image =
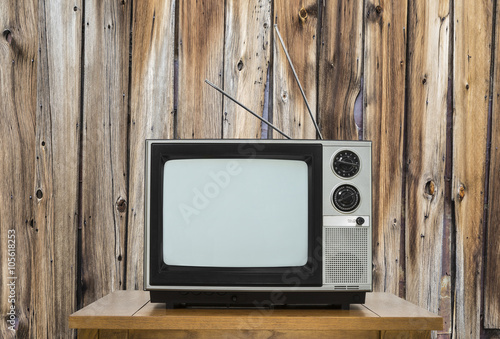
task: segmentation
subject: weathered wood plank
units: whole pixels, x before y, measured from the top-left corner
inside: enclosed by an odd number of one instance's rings
[[[319,60],[319,77],[318,118],[324,139],[345,140],[358,140],[358,129],[355,123],[354,114],[354,105],[361,88],[363,29],[363,2],[359,1],[346,2],[346,1],[335,0],[326,2],[322,8],[320,55]]]
[[[173,95],[175,19],[175,1],[133,1],[133,8],[131,89],[130,128],[129,136],[130,144],[129,169],[129,194],[127,244],[127,266],[126,289],[143,289],[143,263],[144,201],[144,165],[145,139],[162,138],[173,138],[173,117],[174,113],[173,100]]]
[[[406,34],[407,2],[382,1],[367,1],[365,7],[364,98],[365,102],[364,123],[364,139],[372,140],[373,164],[373,198],[376,203],[373,204],[373,278],[374,290],[399,294],[399,283],[400,275],[404,275],[400,265],[400,240],[401,236],[403,156],[405,83],[406,45]]]
[[[491,151],[489,179],[488,214],[487,230],[486,241],[486,260],[484,290],[484,328],[500,329],[500,281],[499,277],[500,267],[500,202],[498,198],[500,195],[500,31],[499,27],[500,21],[500,11],[497,3],[496,22],[496,29],[494,59],[493,98],[491,130]]]
[[[36,164],[37,180],[35,189],[41,191],[35,196],[43,198],[37,200],[35,232],[38,227],[38,235],[44,237],[36,246],[36,250],[32,259],[37,271],[31,284],[36,302],[33,307],[36,330],[32,337],[62,337],[74,335],[74,331],[68,328],[68,315],[76,309],[77,236],[78,216],[80,127],[81,113],[81,90],[82,0],[70,3],[40,2],[39,15],[39,44],[40,58],[38,68],[37,100],[39,105],[37,111]]]
[[[34,204],[33,200],[36,170],[35,163],[35,149],[42,146],[36,144],[37,87],[38,45],[38,7],[36,3],[26,1],[20,9],[16,1],[1,0],[0,5],[0,29],[2,33],[0,40],[0,222],[0,312],[2,316],[0,323],[0,332],[7,338],[13,338],[17,335],[27,337],[36,332],[33,311],[33,305],[40,306],[30,293],[22,293],[29,289],[36,273],[36,268],[31,261],[40,238],[45,239],[46,229],[44,228],[38,233],[34,230],[39,226],[34,224]]]
[[[82,299],[83,307],[114,290],[122,288],[124,279],[124,267],[127,200],[128,169],[127,142],[128,96],[129,72],[130,2],[104,1],[86,1],[84,19],[85,28],[84,33],[83,129],[82,144],[83,149],[82,162],[82,257],[81,261]]]
[[[179,42],[178,48],[179,58],[179,86],[177,118],[177,128],[176,135],[182,139],[218,138],[222,137],[222,98],[221,94],[206,84],[203,80],[207,79],[219,87],[223,87],[224,67],[223,55],[224,51],[224,1],[180,1],[178,26]]]
[[[275,0],[274,5],[274,16],[279,30],[292,61],[297,74],[305,93],[313,115],[316,119],[317,97],[316,91],[317,87],[317,48],[316,43],[318,12],[318,5],[316,0]],[[274,40],[273,47],[273,76],[272,80],[273,90],[273,123],[293,139],[316,139],[316,132],[288,61],[273,27]],[[273,138],[283,138],[280,134],[274,131]]]
[[[408,27],[407,94],[407,140],[406,211],[406,299],[446,318],[445,322],[447,326],[442,333],[451,333],[451,302],[450,273],[442,275],[443,257],[449,263],[452,254],[443,250],[444,205],[446,144],[446,123],[449,63],[450,23],[449,10],[450,6],[448,0],[431,2],[410,2]]]
[[[480,332],[481,294],[481,277],[483,266],[483,226],[486,149],[487,125],[488,114],[493,11],[493,1],[460,0],[454,2],[454,15],[453,88],[454,110],[453,161],[453,175],[452,194],[455,204],[456,250],[456,299],[455,332],[452,337],[479,337]]]
[[[246,2],[231,0],[226,2],[226,19],[224,57],[224,90],[237,99],[258,115],[262,116],[264,108],[264,97],[271,50],[270,36],[272,32],[271,17],[271,0],[255,0]],[[223,138],[251,138],[261,139],[261,121],[250,114],[229,99],[224,97],[223,106]]]
[[[27,1],[1,1],[0,24],[3,34],[0,44],[0,109],[2,118],[0,144],[1,171],[0,176],[0,223],[2,238],[2,249],[6,249],[8,229],[16,231],[16,293],[15,297],[16,331],[9,331],[5,320],[0,323],[0,332],[7,337],[51,337],[72,335],[73,331],[69,330],[67,317],[76,307],[76,248],[78,212],[78,158],[80,110],[81,2],[77,1],[70,5],[55,3],[46,4]],[[0,254],[1,278],[1,314],[7,314],[8,273],[6,250]]]

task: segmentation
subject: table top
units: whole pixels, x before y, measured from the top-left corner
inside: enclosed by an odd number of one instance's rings
[[[443,330],[443,318],[398,297],[389,293],[376,292],[366,293],[366,304],[356,305],[351,305],[350,310],[330,309],[229,309],[225,308],[211,309],[204,308],[166,309],[163,303],[149,303],[149,291],[126,291],[120,290],[110,294],[69,316],[69,327],[80,329],[159,329],[182,330],[325,330]]]

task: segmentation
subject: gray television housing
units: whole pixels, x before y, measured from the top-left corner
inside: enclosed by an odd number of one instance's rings
[[[364,302],[366,292],[372,291],[372,150],[370,141],[297,140],[146,140],[145,195],[144,277],[144,288],[150,291],[152,302],[165,302],[168,306],[189,305],[212,305],[245,306],[296,304],[323,304],[342,305],[345,309],[349,304]],[[268,145],[320,146],[322,155],[321,168],[322,177],[321,198],[321,242],[321,283],[316,286],[308,286],[297,284],[293,286],[274,286],[267,284],[249,286],[244,283],[227,286],[215,284],[201,284],[193,285],[188,282],[178,284],[160,284],[152,282],[152,272],[155,268],[150,258],[155,258],[160,253],[152,253],[152,228],[159,225],[152,225],[151,198],[152,178],[151,174],[152,164],[152,146],[163,147],[167,153],[170,145],[189,147],[202,147],[207,144],[217,147],[236,145],[253,145],[257,148]],[[334,161],[340,152],[346,151],[354,153],[359,160],[359,168],[354,175],[347,177],[337,174],[334,168]],[[353,210],[345,211],[336,207],[333,195],[339,187],[354,187],[358,193],[358,202]]]

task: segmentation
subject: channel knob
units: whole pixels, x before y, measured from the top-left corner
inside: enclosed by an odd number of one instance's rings
[[[356,209],[360,202],[360,196],[359,192],[356,187],[346,184],[340,186],[336,188],[333,194],[332,199],[334,205],[339,211],[346,212],[350,212]]]

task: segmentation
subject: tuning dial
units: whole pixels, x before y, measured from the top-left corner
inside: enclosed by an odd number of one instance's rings
[[[336,154],[333,160],[332,165],[334,172],[338,175],[343,178],[349,178],[355,176],[359,172],[360,166],[360,160],[358,156],[354,152],[347,150],[342,150]]]
[[[360,197],[359,192],[354,186],[345,184],[347,185],[342,185],[335,189],[333,194],[332,199],[334,205],[339,211],[346,212],[350,212],[354,210],[358,207],[360,201]]]

